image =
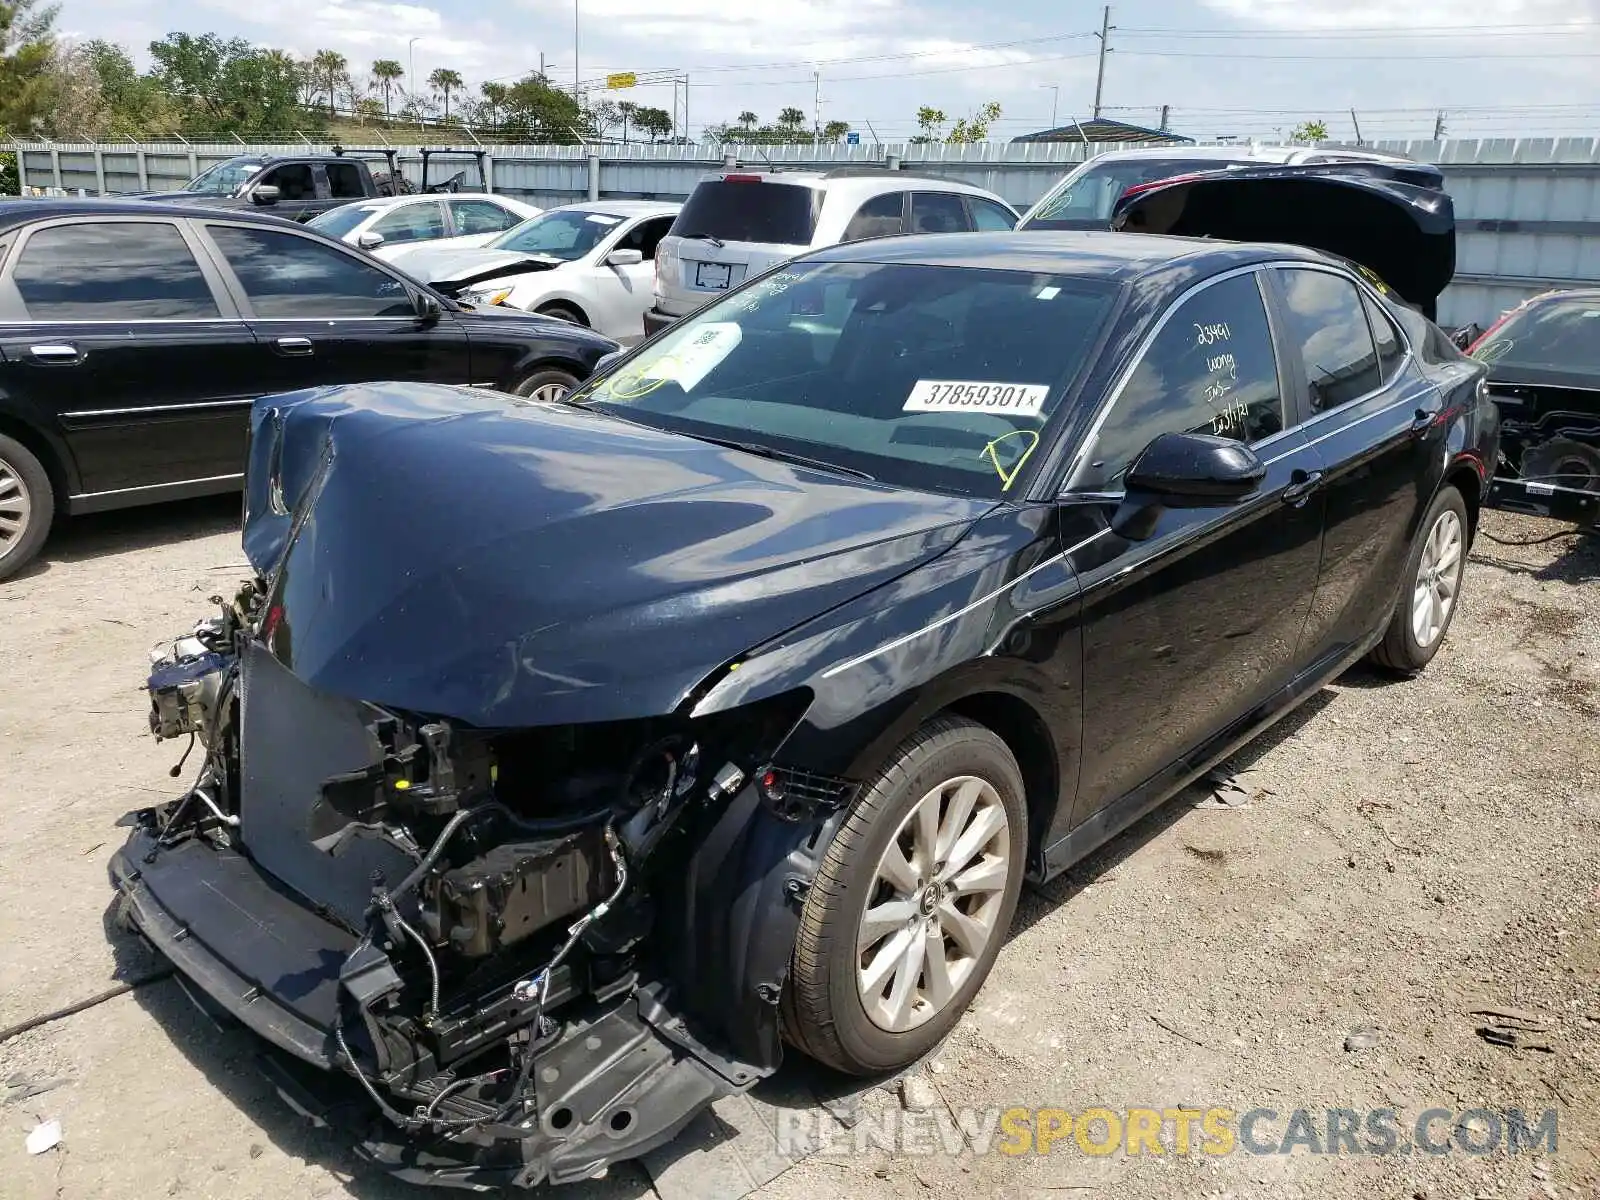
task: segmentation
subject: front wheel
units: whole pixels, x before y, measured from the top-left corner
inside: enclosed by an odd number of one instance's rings
[[[1405,674],[1413,674],[1425,668],[1440,649],[1457,609],[1467,557],[1469,518],[1463,496],[1454,486],[1445,486],[1436,497],[1421,528],[1419,539],[1408,556],[1404,587],[1384,639],[1370,656],[1377,665]]]
[[[519,383],[513,390],[518,395],[542,403],[560,403],[578,384],[578,378],[559,368],[547,368],[535,372]]]
[[[806,899],[782,1008],[785,1037],[810,1056],[852,1075],[874,1074],[909,1066],[948,1035],[980,989],[996,959],[1015,910],[1024,872],[1027,815],[1021,774],[1011,750],[991,730],[970,721],[948,717],[932,721],[909,740],[857,801],[830,846]]]

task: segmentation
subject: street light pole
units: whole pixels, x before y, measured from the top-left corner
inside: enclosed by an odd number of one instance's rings
[[[415,67],[414,48],[416,43],[421,40],[420,37],[412,37],[408,43],[409,69],[409,88],[414,102],[415,96]]]
[[[581,75],[579,63],[580,7],[580,0],[574,0],[574,101],[580,101]]]
[[[1053,92],[1052,105],[1052,112],[1050,124],[1051,130],[1057,127],[1057,121],[1058,105],[1060,85],[1056,84],[1041,85],[1039,86],[1049,88]]]

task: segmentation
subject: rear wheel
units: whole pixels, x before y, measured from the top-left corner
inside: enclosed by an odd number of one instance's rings
[[[1027,817],[1021,773],[1007,745],[989,729],[964,719],[941,717],[915,734],[856,802],[831,845],[807,896],[782,1007],[786,1038],[814,1058],[851,1074],[875,1074],[909,1065],[937,1045],[952,1029],[981,987],[999,952],[1017,904],[1024,868]]]
[[[0,581],[12,577],[35,558],[48,533],[54,516],[54,496],[48,475],[40,462],[25,446],[5,436],[0,436]]]
[[[1421,534],[1408,559],[1405,577],[1407,581],[1385,636],[1370,658],[1379,665],[1408,675],[1420,671],[1436,656],[1456,612],[1467,557],[1469,520],[1464,498],[1457,489],[1448,485],[1439,492],[1421,528]]]
[[[552,303],[536,309],[537,314],[574,324],[584,326],[588,325],[582,314],[572,307],[557,303]]]
[[[516,394],[543,403],[560,403],[578,384],[578,379],[566,371],[556,368],[547,368],[531,374],[513,389]]]
[[[1569,488],[1600,493],[1600,449],[1567,437],[1556,437],[1525,453],[1521,465],[1521,475],[1525,478],[1538,480]]]

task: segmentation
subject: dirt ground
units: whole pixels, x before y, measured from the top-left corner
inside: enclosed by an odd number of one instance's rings
[[[776,1198],[928,1196],[1309,1197],[1349,1200],[1600,1197],[1600,540],[1508,548],[1480,539],[1450,642],[1423,678],[1398,684],[1359,670],[1327,689],[1232,764],[1251,799],[1244,807],[1195,808],[1200,791],[1172,804],[1040,894],[1026,895],[1009,945],[973,1011],[908,1096],[948,1111],[1018,1106],[1276,1109],[1275,1139],[1293,1110],[1395,1108],[1406,1125],[1427,1108],[1557,1110],[1558,1152],[1390,1156],[1085,1156],[1067,1138],[1051,1155],[852,1153],[848,1138],[782,1174],[759,1194]],[[141,682],[149,645],[190,625],[242,573],[234,498],[75,521],[54,539],[36,569],[0,588],[0,1028],[86,997],[153,965],[124,936],[107,933],[106,861],[121,837],[117,817],[169,794],[175,751],[148,738]],[[249,1035],[217,1032],[167,980],[0,1044],[0,1194],[9,1197],[346,1197],[389,1200],[430,1196],[359,1167],[348,1152],[289,1113],[252,1071]],[[1544,1030],[1522,1037],[1549,1050],[1492,1046],[1478,1035],[1478,1010],[1513,1008]],[[649,1196],[649,1180],[633,1165],[565,1193],[574,1197]],[[1526,540],[1560,527],[1491,513],[1487,531]],[[43,1118],[62,1121],[61,1147],[29,1157],[23,1138]],[[901,1108],[901,1094],[879,1090],[865,1103],[870,1119]],[[1365,1025],[1376,1029],[1367,1048],[1346,1049],[1346,1038]]]

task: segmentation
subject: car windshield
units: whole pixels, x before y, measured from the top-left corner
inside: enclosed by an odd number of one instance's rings
[[[1109,223],[1117,201],[1129,187],[1199,171],[1216,170],[1243,164],[1243,160],[1173,158],[1110,161],[1086,166],[1069,175],[1041,199],[1024,218],[1018,228],[1035,229],[1070,228]]]
[[[1492,331],[1473,352],[1473,357],[1498,367],[1531,368],[1600,378],[1600,296],[1558,299],[1529,305]]]
[[[1085,362],[1117,292],[1115,283],[1042,272],[906,264],[800,263],[761,279],[681,322],[611,372],[575,391],[572,400],[636,422],[713,440],[740,443],[760,454],[810,460],[900,486],[1000,499],[1039,449],[1044,431]]]
[[[680,237],[709,237],[727,241],[804,246],[812,243],[823,193],[808,186],[767,181],[763,175],[750,174],[700,182],[685,204],[670,233]]]
[[[586,255],[609,233],[624,221],[623,217],[589,209],[576,208],[552,210],[521,223],[487,244],[488,248],[549,256],[567,261],[574,261]]]
[[[264,164],[258,159],[232,159],[211,167],[186,184],[183,190],[187,192],[220,195],[231,195],[261,169]]]
[[[341,238],[349,233],[375,213],[381,210],[369,205],[347,205],[329,211],[308,222],[308,226],[333,238]]]

